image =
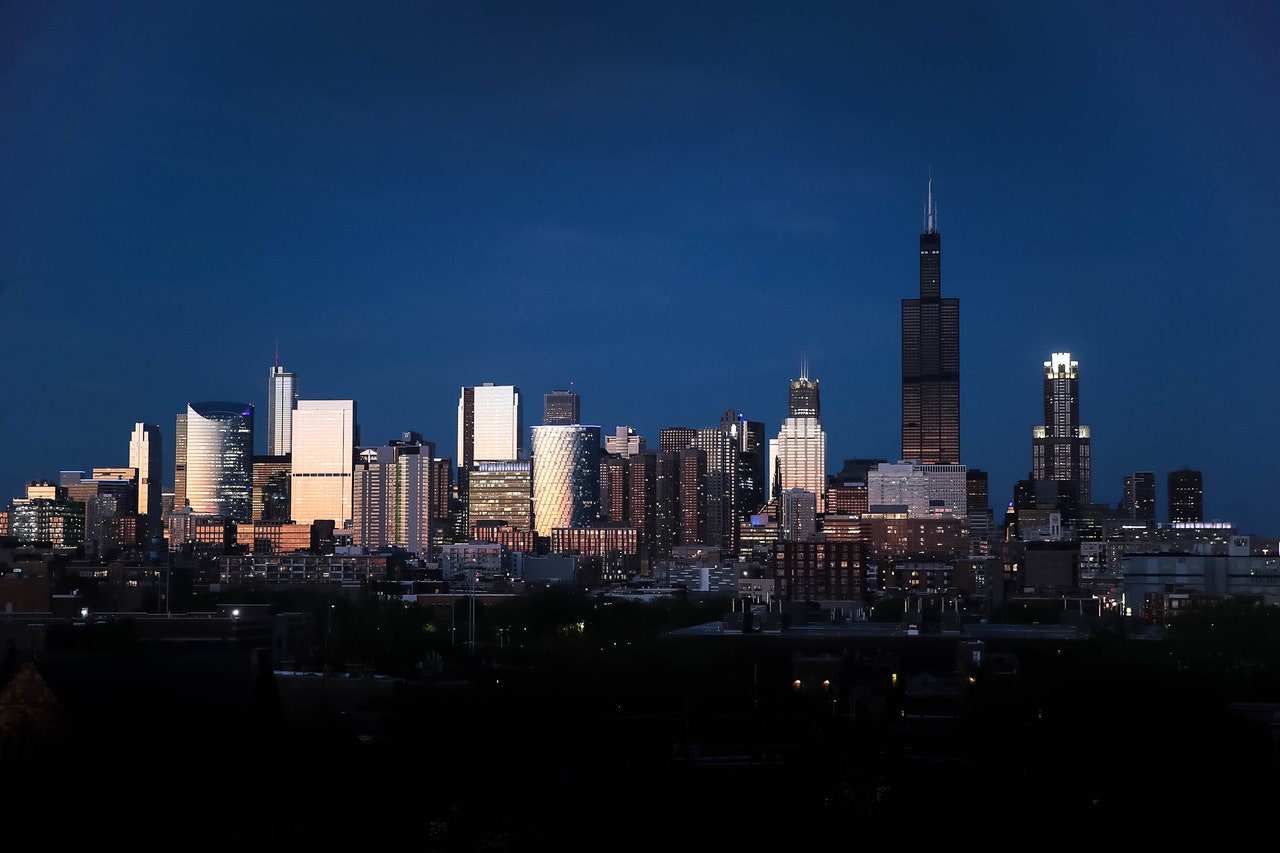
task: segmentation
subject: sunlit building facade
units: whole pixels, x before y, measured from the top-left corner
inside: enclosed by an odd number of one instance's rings
[[[461,388],[457,419],[457,481],[460,516],[458,526],[464,534],[470,528],[468,511],[470,474],[478,461],[514,461],[527,458],[524,441],[523,399],[519,388],[513,385],[497,385],[487,382],[480,385]]]
[[[776,438],[769,440],[769,494],[774,498],[791,489],[802,489],[813,494],[818,514],[825,513],[827,480],[826,465],[826,436],[821,422],[817,381],[804,375],[790,383],[788,406],[789,415],[783,422]]]
[[[267,455],[278,456],[290,454],[292,445],[292,418],[299,399],[297,373],[285,371],[277,362],[270,369],[268,392],[268,426]]]
[[[183,422],[185,501],[195,515],[218,516],[233,522],[247,522],[252,520],[252,465],[254,441],[254,405],[247,403],[220,401],[189,403]]]
[[[291,516],[290,490],[291,456],[287,455],[255,455],[253,462],[253,480],[252,521],[288,522]]]
[[[593,425],[543,425],[532,427],[531,464],[534,529],[539,536],[549,538],[553,529],[584,527],[596,524],[599,518],[599,498],[601,442],[601,428]]]
[[[298,524],[308,525],[317,520],[332,520],[338,528],[347,527],[352,519],[352,477],[355,449],[358,442],[355,400],[346,399],[331,400],[299,400],[293,413],[290,488],[291,519]]]
[[[136,469],[137,495],[137,513],[146,517],[146,536],[160,538],[163,534],[161,497],[162,493],[162,468],[163,462],[160,427],[152,424],[135,423],[129,444],[129,467]]]

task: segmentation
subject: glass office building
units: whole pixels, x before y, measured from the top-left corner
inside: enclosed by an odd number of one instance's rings
[[[185,419],[185,499],[194,514],[217,516],[236,522],[252,521],[252,468],[254,441],[254,406],[248,403],[221,401],[189,403]]]
[[[290,485],[291,519],[298,524],[309,525],[318,520],[332,520],[338,528],[347,527],[352,518],[352,475],[357,444],[356,402],[349,400],[300,400],[293,413]]]
[[[531,467],[534,529],[538,536],[549,537],[554,529],[591,526],[599,521],[600,458],[601,454],[601,427],[585,425],[543,425],[532,427]]]

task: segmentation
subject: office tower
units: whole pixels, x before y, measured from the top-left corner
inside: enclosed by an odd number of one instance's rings
[[[600,466],[600,512],[601,520],[607,522],[621,522],[627,517],[627,471],[630,458],[612,454],[606,451],[602,456]]]
[[[1120,508],[1123,518],[1154,521],[1156,516],[1156,485],[1154,471],[1140,471],[1125,475],[1123,482],[1123,495]]]
[[[406,430],[401,438],[376,447],[362,447],[357,450],[352,481],[352,544],[373,551],[399,549],[424,559],[432,550],[433,511],[432,498],[434,490],[432,481],[436,472],[434,443],[425,441],[419,433]]]
[[[174,496],[169,511],[180,510],[188,506],[186,498],[186,457],[187,435],[187,416],[186,412],[176,415],[175,430],[175,463]],[[165,528],[167,536],[167,512],[165,518]]]
[[[625,459],[646,451],[646,440],[638,434],[634,428],[629,426],[616,426],[614,434],[605,436],[605,449],[607,453],[621,457]]]
[[[670,557],[679,538],[680,454],[661,450],[656,453],[654,465],[654,492],[653,496],[654,540],[651,559],[664,559]],[[634,478],[631,487],[636,488]]]
[[[290,484],[291,464],[291,455],[254,455],[253,460],[253,474],[252,517],[253,521],[289,522],[291,518]]]
[[[103,527],[111,519],[136,516],[138,495],[136,470],[132,467],[122,468],[95,468],[88,478],[83,471],[60,471],[60,486],[64,488],[68,499],[81,505],[84,513],[82,544],[89,555],[102,555],[104,542]],[[138,537],[134,536],[133,541],[125,544],[136,545]]]
[[[705,478],[707,467],[706,452],[690,445],[679,452],[677,542],[684,545],[703,542],[706,530],[706,511]]]
[[[881,463],[867,473],[868,508],[870,512],[891,512],[893,507],[905,508],[908,517],[917,518],[945,516],[963,520],[967,518],[967,468],[963,465],[937,465],[923,464],[913,461],[903,461],[893,464]]]
[[[623,468],[622,486],[625,491],[622,503],[623,516],[613,516],[610,520],[624,522],[637,531],[637,546],[641,573],[650,573],[657,543],[656,513],[657,477],[657,451],[644,451],[625,458],[615,459]]]
[[[737,472],[734,502],[735,527],[750,521],[750,517],[767,501],[767,445],[762,422],[747,420],[743,414],[734,410],[726,410],[721,417],[720,430],[727,434],[737,459]],[[814,383],[813,410],[817,411],[816,383]]]
[[[1043,396],[1044,424],[1033,427],[1033,454],[1032,481],[1046,480],[1073,483],[1078,507],[1086,507],[1091,501],[1091,436],[1089,427],[1080,423],[1079,386],[1079,365],[1065,352],[1052,354],[1050,361],[1044,362]]]
[[[277,351],[277,360],[270,370],[268,393],[268,418],[267,455],[280,456],[290,454],[292,446],[292,415],[298,404],[298,378],[296,373],[286,371],[279,365]]]
[[[460,532],[458,536],[454,536],[454,516],[460,513],[460,504],[454,489],[454,472],[453,459],[449,457],[437,457],[433,462],[431,484],[432,554],[439,554],[439,548],[448,542],[460,542],[468,538]]]
[[[531,453],[533,528],[539,537],[550,538],[554,529],[590,526],[598,522],[601,442],[601,428],[593,425],[542,425],[532,427]]]
[[[827,476],[825,463],[826,437],[820,418],[818,400],[818,382],[803,375],[799,379],[790,381],[788,416],[783,422],[778,434],[769,444],[770,497],[778,497],[785,491],[796,488],[807,490],[814,494],[818,514],[825,513]]]
[[[137,513],[146,517],[146,537],[151,538],[163,537],[161,496],[162,492],[162,468],[163,462],[160,429],[158,425],[135,423],[129,444],[129,466],[137,471]]]
[[[1185,468],[1169,472],[1167,480],[1167,495],[1169,518],[1170,523],[1203,523],[1202,472]]]
[[[811,417],[820,420],[820,399],[819,386],[817,380],[810,380],[807,376],[807,364],[803,364],[801,377],[790,382],[788,397],[788,417]]]
[[[959,299],[941,297],[940,235],[937,229],[937,211],[932,198],[932,182],[930,178],[923,233],[919,240],[920,264],[919,298],[901,300],[902,345],[902,459],[934,464],[960,463],[960,388]]]
[[[779,539],[786,541],[803,541],[813,538],[817,530],[816,521],[816,499],[814,494],[808,490],[796,488],[784,490],[780,495],[778,503],[779,531]]]
[[[683,537],[680,544],[699,543],[731,550],[736,547],[740,454],[740,436],[735,412],[727,421],[722,417],[721,426],[695,429],[677,427],[660,430],[660,447],[665,451],[682,453],[691,448],[701,451],[701,457],[682,456],[682,464],[687,462],[695,467],[681,473],[684,497],[693,501],[692,478],[697,478],[696,504],[681,505]],[[699,518],[697,532],[693,533],[692,522],[693,517]]]
[[[318,520],[332,520],[337,528],[347,527],[352,518],[352,473],[358,439],[355,401],[347,399],[332,400],[299,400],[293,414],[291,433],[290,516],[294,524],[309,525]]]
[[[47,481],[39,480],[27,482],[26,497],[14,499],[9,509],[9,534],[21,542],[47,542],[58,548],[72,548],[81,546],[84,540],[85,508],[83,504],[68,497],[67,488]]]
[[[987,471],[979,469],[968,469],[966,476],[966,498],[967,512],[970,535],[970,554],[984,554],[988,552],[990,539],[994,531],[994,523],[993,514],[989,504],[989,480]]]
[[[188,403],[186,415],[179,423],[179,433],[182,439],[182,470],[184,474],[185,505],[190,507],[194,515],[218,516],[232,522],[249,522],[252,518],[251,496],[254,437],[254,408],[252,404],[226,401]]]
[[[567,390],[556,390],[550,393],[544,394],[544,410],[543,425],[574,425],[580,423],[580,398],[578,394]]]
[[[469,510],[472,540],[476,538],[476,526],[484,522],[503,522],[507,527],[527,531],[532,529],[532,465],[529,459],[512,461],[478,461],[471,474]]]
[[[467,513],[470,473],[478,461],[512,461],[527,458],[525,454],[522,397],[518,388],[511,385],[495,385],[487,381],[481,386],[462,387],[458,407],[457,447],[457,480],[460,516],[457,520],[464,538],[468,537],[470,528]]]

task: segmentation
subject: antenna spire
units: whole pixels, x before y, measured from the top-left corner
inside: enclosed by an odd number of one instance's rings
[[[277,338],[275,346],[275,367],[278,368],[279,366],[279,343]]]
[[[930,168],[929,175],[924,227],[925,233],[937,233],[937,209],[932,197],[932,177]]]

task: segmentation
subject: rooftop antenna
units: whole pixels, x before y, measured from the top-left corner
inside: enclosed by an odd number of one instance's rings
[[[803,381],[807,381],[808,377],[808,366],[807,355],[802,356],[801,372],[799,378]]]
[[[929,174],[927,199],[926,203],[924,227],[925,233],[937,233],[937,209],[932,198],[932,176],[930,167]]]
[[[279,364],[279,344],[277,339],[275,346],[275,366],[278,370]]]

